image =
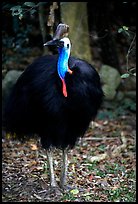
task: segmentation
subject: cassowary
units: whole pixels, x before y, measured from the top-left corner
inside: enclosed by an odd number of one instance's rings
[[[18,79],[13,89],[5,110],[4,123],[7,130],[18,135],[27,135],[36,134],[40,135],[42,147],[46,149],[50,170],[50,181],[51,187],[56,187],[57,185],[54,174],[53,164],[52,149],[54,147],[62,149],[63,153],[63,166],[60,181],[60,187],[64,189],[66,187],[67,165],[67,151],[69,148],[73,148],[78,138],[82,137],[87,129],[91,120],[95,119],[98,110],[101,104],[103,96],[103,92],[101,87],[100,78],[94,67],[85,61],[71,56],[70,57],[71,45],[69,38],[63,36],[61,39],[54,39],[46,43],[45,46],[52,45],[57,46],[59,54],[57,55],[51,55],[43,56],[37,59],[30,65],[29,65]]]

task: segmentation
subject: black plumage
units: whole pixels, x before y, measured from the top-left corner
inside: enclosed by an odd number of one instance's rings
[[[48,149],[51,145],[60,148],[65,148],[68,146],[73,147],[78,137],[83,136],[89,125],[90,121],[94,119],[100,106],[103,94],[102,91],[99,76],[93,67],[85,61],[72,57],[69,58],[69,67],[74,73],[70,75],[67,71],[65,78],[67,88],[68,96],[67,98],[62,95],[62,86],[61,81],[57,73],[57,64],[58,56],[50,55],[41,57],[34,61],[24,72],[19,78],[14,88],[9,100],[6,112],[5,123],[8,131],[15,132],[19,135],[26,134],[32,134],[37,133],[41,138],[43,147]]]

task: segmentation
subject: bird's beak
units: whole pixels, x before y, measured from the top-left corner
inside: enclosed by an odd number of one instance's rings
[[[57,46],[59,41],[57,40],[51,40],[43,44],[45,46]]]
[[[64,42],[57,39],[55,40],[51,40],[47,42],[44,44],[42,45],[47,46],[51,46],[64,47]]]

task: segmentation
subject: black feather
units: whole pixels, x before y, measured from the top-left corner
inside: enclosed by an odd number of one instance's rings
[[[47,56],[44,56],[37,59],[30,65],[26,69],[19,78],[11,94],[5,110],[4,119],[4,124],[8,131],[17,133],[17,135],[30,134],[38,134],[41,138],[42,147],[47,148],[53,146],[65,149],[68,145],[71,149],[79,137],[83,136],[89,125],[90,121],[95,119],[98,110],[101,104],[103,96],[99,75],[95,69],[91,65],[84,61],[73,57],[69,57],[69,66],[73,73],[71,74],[67,72],[65,78],[68,96],[64,97],[62,90],[62,84],[57,72],[57,66],[58,56],[51,55]]]

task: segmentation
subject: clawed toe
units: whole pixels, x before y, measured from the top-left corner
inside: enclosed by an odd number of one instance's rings
[[[57,186],[50,186],[49,191],[50,195],[51,194],[61,195],[62,194],[61,189]]]
[[[60,189],[61,187],[62,191],[69,191],[74,189],[76,187],[74,187],[70,185],[61,185],[60,183]]]

